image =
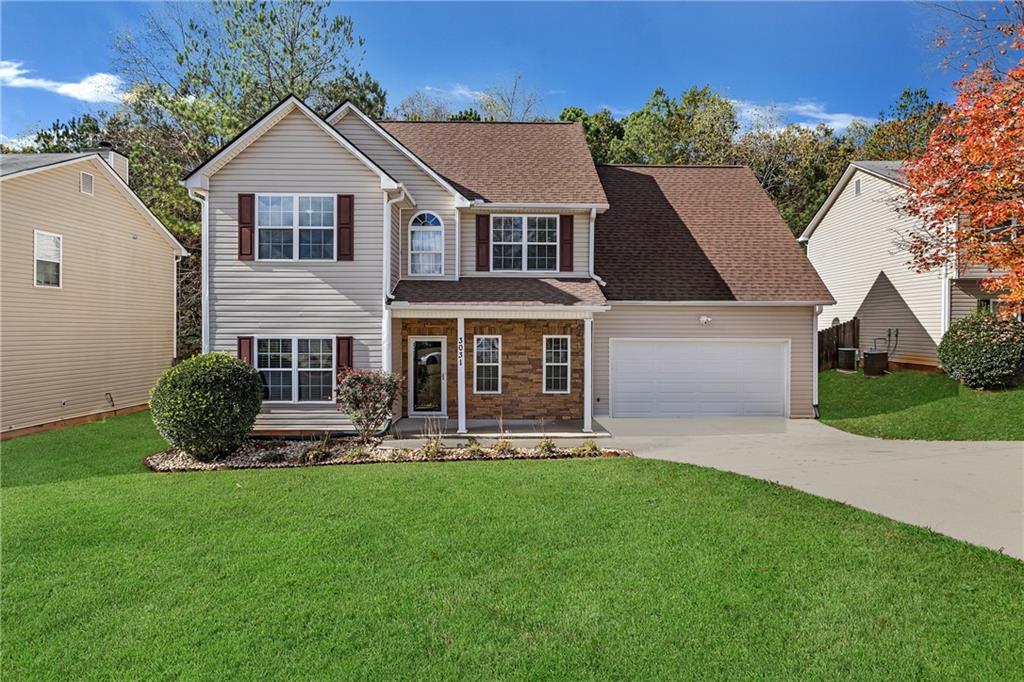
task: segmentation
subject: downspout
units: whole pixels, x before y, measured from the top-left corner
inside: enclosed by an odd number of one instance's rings
[[[173,305],[172,364],[178,356],[177,352],[178,334],[178,304],[177,300],[178,292],[178,267],[182,257],[175,254],[174,259],[173,273],[172,277],[173,281]]]
[[[598,282],[600,285],[605,286],[606,282],[596,275],[594,268],[595,238],[595,226],[597,209],[591,207],[589,219],[589,231],[588,268],[590,277]]]
[[[460,238],[460,211],[457,205],[455,207],[455,278],[457,281],[460,277],[460,263],[461,259],[460,254],[461,247]]]
[[[385,196],[383,211],[383,223],[384,227],[383,244],[382,321],[381,369],[388,372],[392,371],[392,350],[391,309],[389,302],[392,297],[391,278],[391,253],[392,249],[391,236],[391,217],[392,207],[406,197],[406,191],[404,186],[400,186],[398,195],[394,199],[389,199]]]
[[[210,352],[209,315],[209,208],[207,195],[199,190],[189,189],[189,197],[202,204],[201,213],[202,217],[201,230],[201,349],[204,354]]]
[[[823,305],[815,305],[811,320],[812,346],[812,375],[813,379],[812,390],[812,405],[815,419],[820,419],[819,400],[819,379],[818,375],[819,371],[818,332],[818,319],[823,309]]]

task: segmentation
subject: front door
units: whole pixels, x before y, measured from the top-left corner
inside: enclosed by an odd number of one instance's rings
[[[444,337],[414,337],[409,339],[409,387],[410,415],[444,415],[446,411],[446,345]]]

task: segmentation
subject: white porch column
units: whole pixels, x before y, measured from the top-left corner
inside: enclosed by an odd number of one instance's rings
[[[458,428],[457,433],[462,434],[467,433],[466,422],[466,411],[465,407],[466,395],[466,384],[465,351],[466,347],[465,338],[465,323],[464,316],[457,316],[457,334],[456,343],[457,365],[457,380]]]
[[[592,424],[592,410],[593,406],[592,383],[592,327],[593,319],[590,317],[584,319],[584,394],[583,398],[584,402],[583,417],[583,431],[589,433],[593,431]]]
[[[388,372],[392,372],[392,316],[390,307],[385,300],[383,307],[382,322],[381,366],[382,370]]]

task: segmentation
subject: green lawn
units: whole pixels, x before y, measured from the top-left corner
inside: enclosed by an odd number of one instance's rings
[[[144,679],[618,678],[943,678],[1010,679],[1024,668],[1024,562],[775,485],[691,466],[633,459],[402,464],[157,475],[142,469],[140,458],[162,446],[144,413],[3,443],[2,459],[3,680],[97,678]]]
[[[819,393],[821,421],[836,428],[868,436],[899,439],[946,440],[1024,440],[1024,388],[999,391],[978,391],[965,387],[942,373],[901,371],[874,378],[865,378],[861,373],[847,374],[832,370],[819,374]]]

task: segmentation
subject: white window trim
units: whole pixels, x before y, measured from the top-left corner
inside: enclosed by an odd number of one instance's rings
[[[473,394],[501,394],[502,390],[502,338],[500,335],[488,334],[486,335],[474,335],[473,340],[474,349],[473,362]],[[485,366],[497,366],[498,388],[494,391],[486,391],[478,390],[477,385],[477,369],[478,365],[477,356],[477,339],[497,339],[498,345],[497,344],[498,359],[497,363],[481,363]]]
[[[571,335],[544,335],[542,343],[542,364],[543,368],[542,377],[542,392],[545,394],[567,394],[571,392]],[[566,348],[567,354],[565,363],[551,363],[551,366],[560,366],[564,365],[567,369],[566,376],[566,389],[559,391],[552,391],[547,389],[547,377],[549,364],[547,361],[546,349],[548,339],[554,339],[559,338],[567,340]]]
[[[319,193],[255,193],[253,213],[253,218],[255,234],[255,260],[266,262],[335,262],[337,258],[337,225],[338,221],[337,208],[337,194]],[[299,199],[308,197],[324,198],[329,197],[332,202],[332,208],[333,222],[331,228],[334,257],[325,259],[299,259],[299,229],[312,229],[327,230],[327,227],[304,226],[300,228],[298,219],[299,211]],[[260,237],[261,229],[290,229],[286,226],[278,227],[259,227],[259,197],[291,197],[293,201],[293,224],[290,228],[293,232],[293,252],[291,258],[260,258]]]
[[[994,315],[998,315],[998,310],[999,302],[998,298],[977,298],[978,303],[983,303],[987,302],[986,310]],[[1012,316],[1019,321],[1024,322],[1024,312]]]
[[[47,289],[63,289],[64,272],[63,267],[63,238],[61,234],[53,233],[41,230],[33,230],[33,283],[35,287]],[[42,235],[50,237],[57,237],[59,245],[59,254],[57,262],[39,258],[37,252],[37,235]],[[57,286],[41,284],[38,283],[38,264],[41,260],[44,262],[57,263],[59,267],[58,276],[59,274]]]
[[[298,364],[298,339],[309,340],[328,340],[331,351],[331,362],[329,370],[332,377],[332,398],[337,394],[337,375],[336,340],[335,336],[307,335],[303,334],[297,335],[280,334],[276,335],[255,336],[253,343],[253,364],[259,373],[267,371],[291,371],[292,400],[263,400],[263,404],[288,404],[319,405],[334,404],[334,399],[323,401],[299,401],[299,384],[298,380],[299,372],[326,371],[322,369],[299,369]],[[259,341],[264,340],[283,340],[285,339],[291,340],[292,356],[292,367],[289,369],[259,368]]]
[[[561,232],[560,216],[551,214],[491,214],[489,219],[490,267],[491,272],[560,273]],[[519,270],[502,269],[497,271],[494,267],[494,249],[495,245],[520,245],[522,249],[522,264]],[[528,249],[529,245],[550,246],[555,245],[556,256],[554,269],[548,270],[532,270],[527,268],[528,258]],[[494,222],[495,218],[520,218],[522,222],[522,237],[520,242],[494,242]],[[555,218],[555,233],[556,238],[555,242],[529,242],[527,218]]]
[[[80,193],[82,193],[90,196],[94,196],[95,182],[95,176],[92,174],[81,170],[80,175]],[[84,181],[86,176],[88,176],[90,180],[90,191],[85,191],[85,185]]]
[[[438,212],[425,210],[416,212],[410,219],[407,226],[408,242],[408,275],[412,277],[437,277],[444,276],[445,272],[445,244],[444,221]],[[412,269],[413,242],[412,235],[414,231],[420,231],[439,232],[441,235],[441,246],[440,255],[441,268],[439,273],[414,273]],[[432,214],[441,222],[441,226],[421,226],[413,227],[412,223],[419,215]],[[422,251],[416,253],[439,253],[434,251]]]

